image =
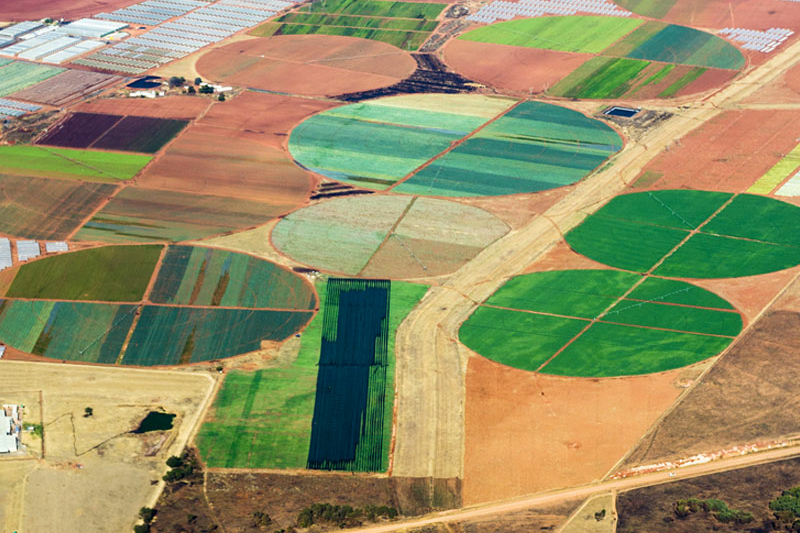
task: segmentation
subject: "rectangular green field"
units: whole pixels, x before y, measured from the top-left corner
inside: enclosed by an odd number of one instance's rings
[[[297,12],[286,14],[275,21],[281,23],[303,24],[308,25],[382,29],[391,30],[408,30],[430,32],[434,30],[438,24],[436,20],[365,17],[350,15],[334,15],[322,13],[308,13]]]
[[[787,154],[748,189],[746,192],[756,194],[768,194],[795,171],[800,167],[800,144],[799,144]]]
[[[227,376],[209,417],[201,427],[197,440],[201,455],[209,467],[246,468],[305,468],[308,455],[316,390],[317,368],[321,346],[323,314],[318,312],[302,334],[296,357],[278,363],[280,367],[260,370],[254,373],[233,371]],[[395,367],[394,352],[395,333],[398,326],[427,291],[428,286],[392,281],[388,350],[389,360],[386,375],[386,391],[393,391]],[[391,439],[393,401],[386,401],[384,417],[384,438],[387,443]],[[321,310],[325,305],[325,281],[317,284]]]
[[[659,303],[639,302],[623,300],[600,319],[604,322],[609,322],[675,330],[685,332],[717,335],[736,336],[742,330],[742,322],[741,317],[738,313]]]
[[[7,292],[7,297],[100,301],[122,301],[135,302],[141,299],[148,285],[162,249],[162,245],[144,245],[140,246],[112,246],[95,248],[41,259],[21,266]]]
[[[648,67],[649,62],[630,59],[623,59],[604,57],[593,57],[551,88],[550,94],[570,98],[605,99],[622,97],[633,87],[633,82],[642,71]]]
[[[694,235],[661,264],[654,272],[655,275],[680,278],[719,278],[752,275],[780,270],[800,264],[800,247],[787,246],[699,233]],[[730,260],[735,257],[737,262],[732,265]]]
[[[688,285],[681,281],[649,277],[627,296],[628,299],[651,301],[720,309],[735,309],[732,305],[725,299],[709,291],[694,285]]]
[[[551,17],[518,19],[482,27],[467,33],[459,38],[465,40],[561,51],[589,53],[599,53],[643,23],[641,19],[591,16],[571,16],[569,17]]]
[[[531,313],[486,307],[478,307],[462,326],[459,332],[460,341],[476,352],[497,362],[525,370],[535,371],[590,323],[586,320],[556,317]]]
[[[429,36],[430,32],[411,31],[334,26],[285,23],[274,31],[273,35],[305,35],[312,34],[346,36],[367,39],[388,43],[401,49],[413,51],[419,48]]]
[[[14,61],[0,64],[0,96],[5,96],[28,87],[45,80],[65,70],[62,68],[20,61]]]
[[[574,249],[580,250],[585,255],[598,262],[637,272],[646,272],[690,234],[685,231],[607,218],[598,213],[586,218],[585,222],[571,231],[566,235],[566,242]],[[620,246],[620,242],[627,242],[627,247]]]
[[[133,178],[153,158],[144,155],[115,153],[34,146],[14,145],[16,146],[0,146],[0,160],[2,160],[2,169],[3,173],[26,176],[47,177],[93,181],[112,183]]]
[[[639,275],[620,271],[602,270],[576,270],[570,271],[539,272],[534,274],[518,276],[511,279],[486,301],[486,305],[586,318],[595,318],[610,306],[640,279]]]
[[[421,2],[400,2],[377,0],[328,0],[322,1],[318,0],[301,8],[298,12],[318,12],[336,14],[344,14],[378,17],[413,18],[420,19],[435,19],[449,4]]]
[[[242,254],[217,249],[178,245],[169,247],[159,270],[150,298],[153,303],[182,304],[212,306],[312,310],[316,303],[313,293],[301,278],[270,262]]]
[[[659,21],[647,21],[623,38],[604,50],[603,55],[615,57],[625,57],[634,50],[646,42],[656,34],[665,28],[669,24]]]
[[[594,377],[633,375],[662,371],[689,365],[721,352],[731,343],[731,338],[673,332],[603,323],[595,323],[582,335],[549,363],[541,372],[548,374]]]
[[[696,80],[706,72],[707,68],[696,67],[691,70],[675,81],[671,84],[659,94],[659,97],[665,98],[670,97],[678,93],[683,88]]]
[[[116,190],[116,185],[42,178],[0,175],[0,188],[4,192],[0,202],[0,211],[3,215],[0,219],[0,232],[24,238],[43,240],[63,240],[72,232]]]

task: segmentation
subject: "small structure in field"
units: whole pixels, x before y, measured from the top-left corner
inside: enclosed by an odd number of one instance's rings
[[[21,425],[20,416],[20,411],[17,405],[3,405],[0,411],[0,454],[18,452],[20,445],[19,437]]]

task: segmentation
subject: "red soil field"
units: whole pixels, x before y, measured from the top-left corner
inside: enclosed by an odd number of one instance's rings
[[[763,310],[800,272],[800,266],[763,275],[740,278],[709,280],[684,280],[709,290],[726,299],[747,317],[748,321],[753,321],[757,314]]]
[[[298,124],[312,115],[339,105],[336,102],[246,91],[231,101],[214,106],[202,120],[201,124],[230,130],[231,134],[275,148],[283,148],[286,144],[289,132]]]
[[[410,55],[386,43],[349,37],[320,35],[291,35],[238,41],[209,51],[197,61],[196,69],[204,77],[220,83],[293,94],[324,96],[375,89],[391,85],[409,76],[416,69],[416,63]]]
[[[793,104],[800,103],[800,65],[796,65],[769,83],[759,89],[743,101],[743,103],[752,104],[764,104],[771,105],[788,103]]]
[[[692,368],[645,376],[604,379],[556,378],[510,368],[474,355],[468,362],[465,425],[465,455],[462,499],[466,505],[590,482],[603,477],[675,400],[682,390],[673,383],[695,373]]]
[[[493,214],[499,218],[513,229],[519,228],[535,216],[542,214],[573,190],[576,185],[569,185],[549,190],[526,194],[518,194],[495,197],[478,197],[446,198],[451,201],[455,201],[483,209]]]
[[[293,163],[284,148],[288,133],[296,124],[314,113],[332,107],[334,103],[251,92],[246,92],[234,99],[214,105],[205,116],[182,133],[157,160],[152,163],[136,181],[142,185],[149,187],[195,193],[218,195],[274,203],[296,205],[305,201],[312,189],[314,180],[311,175]]]
[[[663,17],[665,21],[702,28],[719,29],[726,27],[742,27],[750,29],[765,30],[774,27],[790,28],[796,30],[800,27],[800,5],[790,1],[762,0],[678,0],[671,10]]]
[[[800,110],[783,110],[779,113],[772,110],[743,110],[724,112],[679,140],[645,167],[640,177],[650,178],[633,184],[636,189],[648,188],[652,189],[683,188],[735,192],[743,192],[776,163],[797,144],[796,140],[800,135]]]
[[[591,54],[572,53],[528,48],[490,43],[485,43],[454,39],[445,47],[444,58],[447,65],[457,72],[471,79],[499,89],[524,92],[541,92],[552,86],[590,58]]]
[[[137,3],[141,0],[0,0],[0,21],[13,21],[36,20],[47,17],[56,19],[63,18],[68,20],[88,16],[102,12],[108,12]]]
[[[608,266],[590,259],[573,251],[564,241],[561,241],[542,257],[526,268],[522,274],[558,270],[565,270],[596,269],[607,270]]]
[[[80,70],[67,70],[40,83],[11,95],[13,98],[56,106],[62,106],[122,80],[121,77]]]
[[[739,74],[739,71],[715,69],[709,69],[704,73],[700,77],[677,92],[675,96],[679,97],[687,95],[701,93],[714,89],[721,88]]]
[[[163,98],[152,99],[140,98],[121,98],[101,99],[79,105],[75,111],[91,113],[101,113],[123,115],[143,116],[157,118],[167,118],[191,120],[202,114],[214,101],[198,96],[168,96]]]

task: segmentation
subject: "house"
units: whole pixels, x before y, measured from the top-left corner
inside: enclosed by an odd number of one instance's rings
[[[18,420],[19,416],[19,411],[17,405],[3,405],[3,409],[0,409],[0,454],[17,452],[20,446],[19,439],[19,433],[20,425]]]

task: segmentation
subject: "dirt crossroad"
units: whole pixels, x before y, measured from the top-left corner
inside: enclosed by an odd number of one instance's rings
[[[676,109],[664,109],[674,113],[673,117],[635,142],[630,143],[602,169],[581,183],[568,195],[544,213],[490,246],[441,285],[433,288],[398,329],[396,345],[397,369],[397,398],[396,445],[393,457],[393,474],[398,476],[450,478],[463,475],[465,377],[469,351],[456,341],[458,328],[476,306],[504,283],[557,244],[564,234],[622,190],[636,177],[644,166],[675,140],[740,102],[800,60],[800,42],[796,42],[763,65],[753,69],[727,87],[715,93],[702,102]]]

